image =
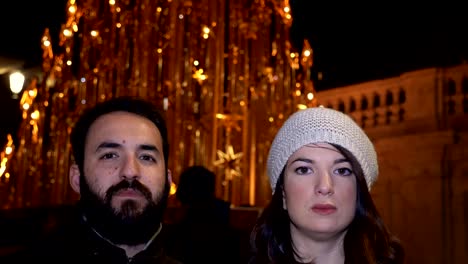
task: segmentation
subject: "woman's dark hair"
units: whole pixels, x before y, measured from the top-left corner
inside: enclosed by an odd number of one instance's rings
[[[361,167],[354,156],[347,150],[342,147],[331,144],[335,147],[347,158],[349,159],[357,180],[357,205],[354,219],[350,224],[344,240],[345,263],[351,264],[352,263],[403,263],[404,257],[404,250],[400,242],[388,229],[385,225],[375,206],[370,193]],[[253,250],[253,257],[250,263],[301,263],[296,260],[297,254],[293,247],[289,228],[290,224],[290,220],[287,211],[283,209],[284,168],[278,180],[272,199],[266,207],[259,218],[251,234],[251,246]]]
[[[163,147],[163,152],[166,168],[168,164],[169,148],[167,129],[164,117],[156,106],[149,101],[137,97],[123,96],[121,97],[113,98],[103,102],[98,103],[84,111],[75,124],[72,130],[70,138],[74,159],[80,171],[83,172],[84,152],[85,144],[89,129],[94,122],[100,117],[113,112],[122,111],[138,115],[148,119],[155,124],[161,134]]]

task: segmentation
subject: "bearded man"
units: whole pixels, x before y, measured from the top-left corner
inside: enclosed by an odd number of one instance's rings
[[[71,143],[74,161],[69,170],[69,181],[73,190],[78,193],[80,198],[77,204],[77,214],[73,216],[75,220],[62,227],[45,241],[36,244],[30,250],[21,253],[15,261],[26,260],[48,263],[180,263],[166,255],[163,245],[162,225],[163,215],[167,202],[171,181],[171,171],[167,168],[169,147],[166,124],[164,118],[157,108],[149,102],[142,99],[129,97],[118,97],[98,104],[87,109],[76,122],[71,133]]]

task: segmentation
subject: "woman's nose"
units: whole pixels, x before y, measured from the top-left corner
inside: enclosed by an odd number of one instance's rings
[[[324,173],[320,173],[319,179],[317,184],[316,189],[317,194],[324,195],[328,196],[334,193],[334,189],[333,182],[331,175],[327,172],[322,172]]]

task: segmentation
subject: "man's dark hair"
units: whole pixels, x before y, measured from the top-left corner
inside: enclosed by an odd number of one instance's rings
[[[90,126],[94,123],[94,121],[103,115],[119,111],[122,111],[138,115],[142,117],[146,118],[155,124],[161,134],[163,146],[163,152],[166,168],[168,164],[169,146],[166,123],[162,113],[160,111],[153,103],[142,98],[125,96],[110,99],[106,101],[98,103],[84,111],[75,124],[71,133],[71,145],[75,162],[78,166],[80,171],[83,172],[85,143]]]

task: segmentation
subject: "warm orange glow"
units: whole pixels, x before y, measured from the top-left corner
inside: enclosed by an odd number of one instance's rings
[[[72,14],[76,13],[76,6],[74,5],[70,5],[70,7],[68,9],[69,13]]]
[[[169,166],[176,179],[182,168],[195,163],[202,164],[216,171],[224,181],[224,187],[217,186],[217,192],[234,205],[247,202],[254,204],[258,189],[265,185],[257,182],[265,173],[266,148],[284,119],[296,110],[297,105],[310,105],[315,103],[313,86],[306,83],[311,80],[306,67],[302,67],[305,58],[311,59],[313,51],[295,52],[290,41],[291,9],[287,0],[269,4],[253,1],[252,5],[229,0],[229,13],[216,12],[216,16],[206,13],[208,7],[213,10],[225,10],[225,1],[167,1],[160,5],[144,3],[145,12],[131,12],[138,1],[120,2],[115,0],[78,2],[70,0],[65,13],[68,17],[61,29],[57,54],[52,51],[51,38],[47,31],[41,40],[43,74],[39,84],[26,86],[20,102],[23,120],[19,137],[21,144],[10,154],[21,158],[22,164],[13,175],[25,182],[22,190],[34,190],[32,200],[22,201],[25,191],[18,191],[12,199],[17,205],[67,201],[65,181],[56,176],[47,179],[47,189],[25,180],[48,178],[41,173],[45,171],[51,175],[67,175],[71,154],[69,140],[70,130],[80,111],[108,98],[123,95],[136,95],[150,99],[161,108],[168,117],[168,129],[175,144],[171,145]],[[50,200],[38,199],[45,192],[52,193]],[[171,185],[171,193],[175,192],[177,186]],[[258,4],[263,6],[251,12]],[[216,22],[222,22],[219,28]]]
[[[72,35],[72,31],[68,29],[64,29],[63,31],[63,35],[67,37],[73,36]]]
[[[13,152],[14,148],[13,140],[11,134],[8,134],[7,137],[7,143],[3,152],[0,153],[0,179],[1,179],[3,175],[7,181],[9,178],[9,174],[7,173],[4,175],[5,172],[7,167],[7,164]]]

